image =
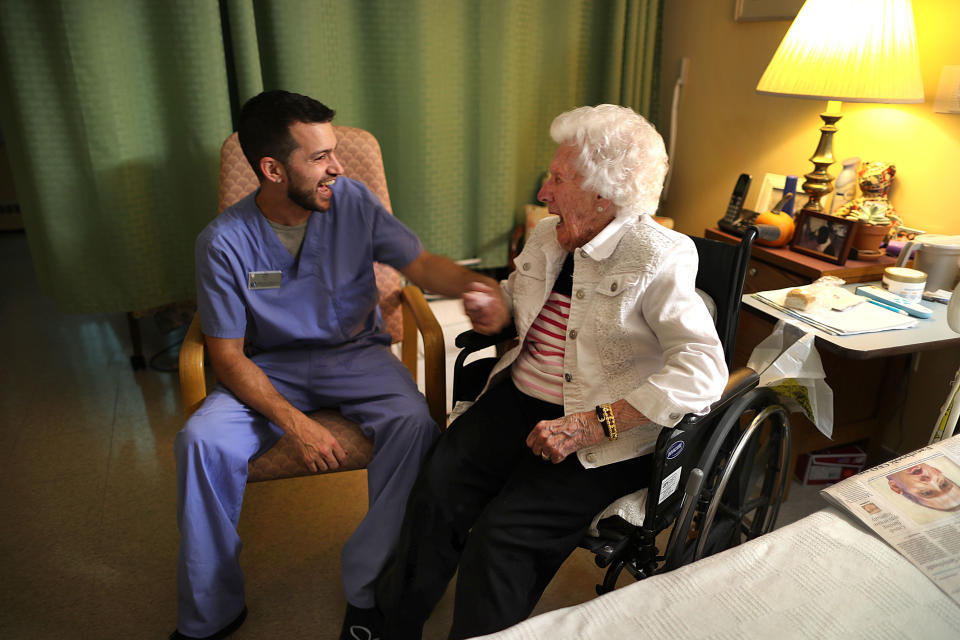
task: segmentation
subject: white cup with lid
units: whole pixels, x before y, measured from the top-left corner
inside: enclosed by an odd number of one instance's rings
[[[920,270],[894,266],[885,269],[882,279],[882,283],[885,289],[912,302],[920,302],[927,280],[927,274]]]

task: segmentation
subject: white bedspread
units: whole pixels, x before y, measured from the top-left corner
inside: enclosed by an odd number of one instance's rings
[[[831,507],[743,545],[679,569],[622,588],[584,604],[543,614],[499,633],[483,637],[501,640],[634,639],[643,638],[681,640],[705,638],[728,640],[786,638],[849,638],[902,640],[915,636],[928,640],[960,638],[960,607],[890,546]]]

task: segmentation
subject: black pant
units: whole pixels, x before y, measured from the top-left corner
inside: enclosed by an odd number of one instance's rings
[[[584,469],[574,454],[558,465],[541,460],[525,444],[526,437],[539,420],[561,417],[563,408],[519,393],[509,378],[488,392],[444,433],[427,455],[408,502],[404,521],[396,549],[377,581],[377,603],[385,618],[384,640],[421,638],[422,627],[460,564],[451,638],[465,638],[499,631],[527,618],[555,573],[578,544],[596,513],[618,498],[647,485],[650,472],[650,455],[594,469]]]

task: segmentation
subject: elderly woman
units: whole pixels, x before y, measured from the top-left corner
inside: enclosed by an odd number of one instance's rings
[[[378,580],[378,607],[385,617],[382,638],[420,638],[422,626],[460,565],[451,639],[499,631],[528,617],[549,581],[583,536],[594,515],[616,499],[647,484],[651,451],[659,428],[676,424],[686,412],[704,412],[720,395],[727,379],[722,349],[708,311],[694,289],[698,253],[690,239],[653,221],[668,162],[661,137],[647,121],[626,107],[603,105],[576,109],[556,117],[549,133],[559,145],[539,197],[553,214],[534,228],[511,276],[498,291],[477,287],[466,307],[476,326],[497,330],[514,319],[520,346],[501,357],[477,402],[448,429],[428,455],[410,497],[398,548]]]

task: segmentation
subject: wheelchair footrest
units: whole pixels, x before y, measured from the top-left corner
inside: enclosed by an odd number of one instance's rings
[[[631,541],[629,537],[624,537],[619,539],[603,538],[595,538],[596,542],[587,547],[595,556],[594,560],[598,567],[603,568],[607,567],[610,563],[622,557],[626,549]]]
[[[585,536],[580,540],[580,546],[586,549],[595,555],[595,563],[602,568],[608,566],[611,562],[622,557],[631,541],[634,527],[618,516],[612,516],[601,520],[598,524],[599,537]]]

